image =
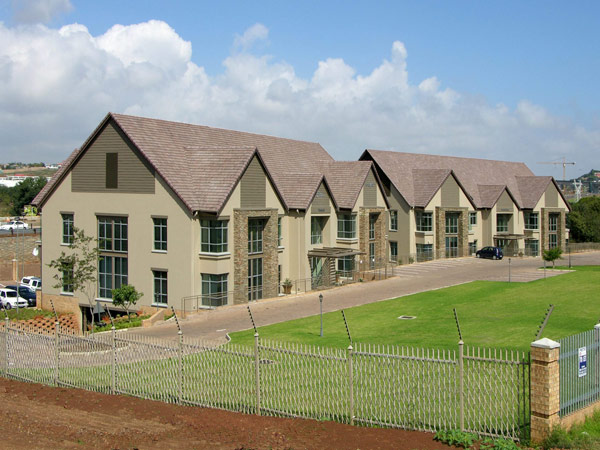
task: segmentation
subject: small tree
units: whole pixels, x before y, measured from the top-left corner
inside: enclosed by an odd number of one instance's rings
[[[552,262],[553,268],[555,267],[555,261],[558,259],[562,259],[561,256],[563,252],[561,248],[557,247],[551,249],[543,251],[543,259],[548,262]]]
[[[118,288],[112,290],[113,301],[113,305],[118,306],[124,307],[126,311],[128,316],[128,320],[130,321],[130,315],[129,308],[135,305],[139,299],[143,296],[143,293],[137,291],[133,285],[124,284]]]
[[[73,227],[73,233],[70,244],[66,249],[62,251],[60,256],[48,264],[48,267],[58,270],[53,277],[56,281],[53,287],[62,290],[68,286],[69,291],[74,293],[79,292],[83,293],[87,298],[91,308],[93,309],[92,299],[96,298],[97,280],[97,268],[100,257],[99,251],[97,243],[97,239],[85,235],[84,231]],[[94,327],[94,318],[92,313],[92,331]]]

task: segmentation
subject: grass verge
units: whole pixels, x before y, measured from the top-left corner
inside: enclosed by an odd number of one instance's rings
[[[466,284],[346,309],[345,313],[353,340],[359,342],[443,348],[453,349],[457,347],[458,335],[452,308],[457,310],[464,342],[470,345],[510,349],[528,350],[549,304],[555,304],[554,310],[543,335],[555,340],[563,337],[592,329],[600,316],[597,301],[597,293],[600,289],[600,266],[573,267],[574,272],[527,283],[517,283],[478,281]],[[317,315],[259,328],[260,338],[322,346],[343,348],[348,346],[348,339],[341,313],[337,311],[323,315],[324,337],[319,337],[321,316]],[[241,332],[231,333],[233,342],[249,344],[253,343],[253,329]],[[401,315],[417,317],[410,320],[398,320]],[[318,312],[319,304],[305,306]],[[328,295],[324,292],[324,304]]]

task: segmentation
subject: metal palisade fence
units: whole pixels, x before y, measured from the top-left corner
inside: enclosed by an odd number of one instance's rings
[[[125,394],[153,400],[259,414],[332,420],[344,423],[433,431],[444,429],[461,429],[483,435],[519,439],[526,437],[529,423],[529,354],[524,353],[464,347],[461,342],[457,350],[423,349],[408,347],[356,344],[345,349],[338,349],[260,340],[257,333],[253,346],[229,344],[217,345],[184,337],[180,332],[174,340],[151,338],[130,332],[111,332],[88,336],[77,336],[62,332],[57,324],[56,333],[48,335],[5,323],[0,333],[0,363],[5,376],[31,382],[73,387],[113,394]]]
[[[594,329],[558,340],[560,344],[559,366],[560,380],[560,415],[565,416],[599,400],[600,400],[600,325],[597,325]]]

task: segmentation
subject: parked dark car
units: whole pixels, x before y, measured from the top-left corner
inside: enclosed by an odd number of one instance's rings
[[[18,291],[19,296],[24,299],[27,300],[28,306],[36,306],[36,293],[31,291],[27,286],[21,286],[9,285],[5,288],[13,290]]]
[[[501,260],[503,257],[503,253],[501,248],[488,246],[481,249],[476,252],[476,257],[479,258],[486,258],[496,260]]]

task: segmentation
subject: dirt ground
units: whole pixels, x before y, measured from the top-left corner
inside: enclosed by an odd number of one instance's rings
[[[280,449],[355,449],[441,450],[450,448],[433,440],[433,434],[400,430],[354,427],[332,422],[255,416],[210,409],[172,405],[124,396],[112,396],[74,389],[50,387],[0,378],[0,416],[2,432],[0,447],[6,449],[211,449],[219,450]]]

